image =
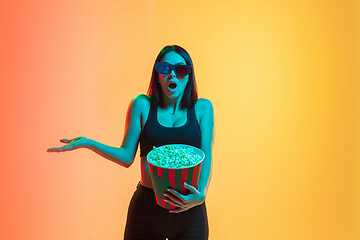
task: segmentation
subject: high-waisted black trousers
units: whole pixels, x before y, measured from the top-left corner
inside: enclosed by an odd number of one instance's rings
[[[145,187],[139,182],[129,205],[126,227],[125,228],[124,240],[151,240],[164,240],[167,238],[170,240],[178,240],[182,239],[193,240],[207,240],[209,233],[207,214],[205,202],[186,211],[178,213],[169,213],[169,210],[163,208],[157,205],[153,189]]]

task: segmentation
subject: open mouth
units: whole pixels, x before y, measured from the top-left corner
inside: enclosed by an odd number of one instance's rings
[[[177,84],[173,82],[171,82],[168,86],[169,89],[171,90],[175,90],[177,86]]]

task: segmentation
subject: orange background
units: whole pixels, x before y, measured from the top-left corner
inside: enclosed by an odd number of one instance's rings
[[[194,63],[199,96],[212,100],[215,116],[215,140],[213,152],[213,174],[206,201],[208,212],[211,240],[226,239],[257,240],[354,240],[360,238],[359,205],[360,196],[359,163],[360,155],[359,42],[359,3],[354,0],[324,0],[214,1],[63,1],[35,0],[31,1],[3,1],[0,5],[0,104],[1,108],[0,169],[0,239],[25,240],[101,240],[123,239],[128,205],[140,177],[139,151],[133,164],[128,170],[86,149],[60,153],[46,153],[47,148],[62,146],[59,139],[83,136],[111,146],[120,146],[122,141],[127,107],[132,97],[147,91],[154,61],[161,48],[169,44],[176,44],[185,48],[191,55]]]

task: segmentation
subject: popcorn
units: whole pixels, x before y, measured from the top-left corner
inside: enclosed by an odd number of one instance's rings
[[[161,207],[169,210],[180,208],[164,200],[168,199],[163,194],[167,193],[167,189],[173,189],[184,195],[188,195],[190,191],[185,186],[185,182],[194,187],[197,188],[198,186],[202,163],[205,157],[205,153],[199,148],[185,144],[171,144],[167,145],[163,145],[158,147],[154,147],[147,155],[147,161],[149,165],[149,170],[154,191],[156,203]]]
[[[191,148],[187,148],[182,146],[167,146],[160,148],[159,146],[158,148],[154,146],[152,155],[151,160],[154,164],[160,166],[168,168],[180,168],[187,167],[195,165],[201,161],[202,160],[202,156],[194,152],[195,151]]]

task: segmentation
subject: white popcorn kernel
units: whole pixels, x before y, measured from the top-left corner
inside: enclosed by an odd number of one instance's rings
[[[199,162],[202,158],[202,157],[194,152],[193,149],[184,147],[182,146],[166,146],[162,148],[158,147],[157,149],[154,145],[153,150],[152,159],[156,165],[172,168],[179,168],[194,165]]]

